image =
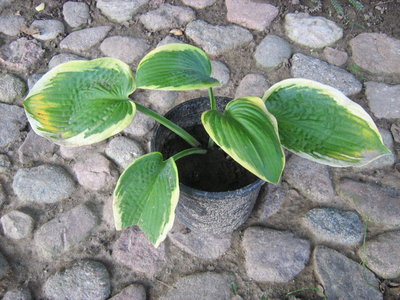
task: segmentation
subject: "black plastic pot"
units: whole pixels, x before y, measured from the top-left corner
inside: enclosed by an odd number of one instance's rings
[[[261,187],[265,181],[259,179],[254,182],[242,188],[230,191],[222,192],[208,192],[192,188],[181,183],[180,186],[180,197],[176,211],[176,215],[180,222],[192,230],[216,234],[232,232],[244,223],[248,218],[253,208]],[[183,103],[171,109],[165,116],[168,119],[186,129],[196,125],[201,124],[201,113],[210,109],[209,99],[204,97],[190,100]],[[161,151],[163,145],[169,140],[175,137],[175,134],[163,126],[158,126],[155,131],[151,144],[151,151]],[[217,97],[217,106],[219,110],[223,110],[226,105],[231,99],[221,97]]]

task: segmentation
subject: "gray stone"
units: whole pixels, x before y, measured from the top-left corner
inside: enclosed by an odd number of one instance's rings
[[[6,275],[10,268],[10,267],[6,259],[2,254],[0,251],[0,279],[1,279]]]
[[[362,33],[350,40],[349,44],[351,48],[353,61],[363,69],[375,74],[400,74],[400,62],[399,58],[400,48],[400,39],[395,39],[384,34],[378,33]]]
[[[128,138],[123,136],[119,136],[111,139],[105,151],[106,155],[111,159],[119,166],[124,169],[128,167],[135,159],[144,154],[144,152],[139,143],[134,140]]]
[[[193,7],[197,9],[202,9],[212,5],[217,1],[215,0],[182,0],[183,4]]]
[[[302,158],[294,154],[288,161],[284,171],[284,177],[290,185],[297,189],[302,195],[309,199],[318,203],[330,203],[334,196],[333,185],[329,174],[329,170],[327,166]]]
[[[86,24],[90,19],[89,7],[86,3],[80,2],[69,1],[64,3],[63,8],[63,12],[64,18],[68,25],[72,27],[77,27]]]
[[[123,132],[131,135],[135,137],[141,137],[145,135],[150,132],[153,127],[155,126],[155,122],[153,119],[146,115],[140,112],[137,112],[133,121],[130,125],[123,130]]]
[[[116,295],[109,299],[110,300],[146,300],[146,291],[145,289],[142,285],[138,284],[131,284]]]
[[[57,145],[50,141],[45,138],[38,136],[32,129],[28,134],[23,144],[19,147],[18,152],[19,158],[22,163],[26,163],[40,159],[47,155],[51,155],[57,151]]]
[[[0,148],[5,148],[18,141],[21,140],[22,136],[21,131],[26,127],[27,121],[24,110],[23,108],[13,105],[4,104],[0,103]]]
[[[84,188],[91,190],[97,191],[102,190],[106,190],[114,186],[116,179],[111,169],[110,162],[103,155],[96,153],[83,156],[78,159],[73,167],[75,173],[78,181]]]
[[[18,289],[14,289],[7,291],[5,295],[3,296],[2,300],[32,300],[32,297],[30,292],[29,289],[25,288],[20,288]]]
[[[346,211],[334,208],[315,208],[306,213],[305,220],[305,225],[319,242],[326,242],[346,246],[351,246],[359,244],[362,241],[364,228],[362,221],[356,213],[350,211]]]
[[[22,27],[26,25],[25,20],[22,16],[0,16],[0,32],[10,36],[17,36],[20,32]]]
[[[285,28],[287,36],[294,42],[303,46],[314,48],[322,48],[332,44],[342,38],[343,34],[343,30],[335,23],[323,17],[316,17],[303,13],[288,13],[285,18]]]
[[[291,57],[292,52],[290,44],[280,37],[275,35],[267,35],[261,42],[256,49],[255,55],[254,56],[256,60],[257,64],[264,68],[269,69],[274,69],[278,68]]]
[[[245,230],[242,243],[245,253],[245,264],[247,275],[254,280],[261,282],[288,282],[304,269],[309,259],[311,246],[309,241],[295,237],[292,232],[285,232],[259,227],[251,227]]]
[[[236,90],[235,97],[236,98],[248,96],[251,96],[262,97],[266,91],[270,86],[264,76],[260,74],[248,74],[240,81],[239,85]]]
[[[11,169],[12,164],[9,158],[6,154],[0,154],[0,173],[5,173]]]
[[[385,228],[389,229],[400,228],[400,206],[399,195],[391,188],[374,184],[363,183],[344,178],[338,186],[338,192],[342,199],[346,201],[355,208],[360,215],[366,220],[374,224],[383,226]]]
[[[3,102],[8,103],[12,103],[16,101],[18,99],[24,96],[26,89],[25,83],[22,80],[15,76],[10,74],[4,74],[0,75],[0,101]]]
[[[78,245],[89,237],[91,233],[97,224],[97,218],[84,204],[80,204],[72,209],[59,215],[41,226],[34,234],[34,242],[39,255],[47,259],[53,259],[68,251]]]
[[[273,5],[255,0],[226,0],[225,2],[227,10],[227,20],[229,21],[251,29],[262,31],[269,27],[271,23],[277,16],[279,12],[279,9]]]
[[[143,233],[134,227],[130,227],[123,230],[120,236],[113,246],[112,256],[117,262],[137,272],[143,273],[151,277],[156,273],[161,270],[166,262],[166,258],[165,243],[163,243],[157,248],[154,247]]]
[[[43,287],[44,293],[49,300],[69,299],[92,300],[106,300],[110,294],[110,279],[109,274],[106,268],[102,263],[90,260],[84,260],[74,264],[73,266],[61,272],[58,272],[48,278]]]
[[[160,300],[185,300],[189,299],[194,300],[230,300],[231,298],[230,284],[228,278],[221,274],[209,272],[205,272],[182,277],[177,281],[164,297],[161,297]]]
[[[0,182],[0,209],[1,207],[4,203],[6,199],[6,195],[3,188],[2,184]]]
[[[326,60],[331,64],[338,66],[343,66],[346,62],[348,58],[348,54],[344,51],[339,50],[331,47],[327,47],[323,49],[323,54]]]
[[[211,64],[212,70],[211,77],[215,78],[216,79],[220,82],[220,86],[223,86],[227,84],[230,78],[230,71],[228,67],[223,63],[219,61],[213,60],[211,60]]]
[[[143,57],[150,47],[146,40],[142,38],[133,37],[129,36],[113,36],[105,39],[100,45],[100,49],[104,55],[116,58],[121,60],[126,63],[130,64],[137,61]]]
[[[2,10],[3,9],[7,7],[12,3],[15,1],[13,0],[0,0],[0,13]]]
[[[22,168],[17,171],[13,181],[13,189],[18,198],[23,201],[30,201],[40,203],[55,203],[68,197],[71,195],[75,188],[74,182],[69,174],[62,168],[58,166],[48,165],[41,165],[41,166],[29,168]]]
[[[209,54],[213,56],[217,56],[223,54],[223,53],[248,43],[253,40],[252,34],[247,30],[241,27],[235,25],[223,26],[209,24],[201,20],[196,20],[188,24],[186,28],[186,35],[191,39]]]
[[[105,16],[114,21],[121,23],[128,21],[138,12],[140,8],[149,2],[149,0],[97,0],[97,6]]]
[[[358,249],[358,254],[367,267],[379,276],[385,279],[394,279],[400,276],[400,231],[394,231],[392,232],[387,232],[374,237]]]
[[[213,235],[208,233],[196,232],[192,232],[179,223],[176,220],[174,226],[168,235],[172,242],[178,247],[189,254],[200,258],[205,259],[213,260],[218,258],[224,254],[231,245],[231,234]]]
[[[68,147],[60,146],[59,150],[61,155],[64,159],[78,159],[81,157],[93,154],[94,153],[103,153],[107,145],[107,141],[104,141],[93,144],[84,146],[76,147]]]
[[[168,35],[160,41],[157,45],[157,47],[164,46],[162,45],[177,43],[182,43],[183,45],[183,42],[176,38],[169,35]]]
[[[295,53],[292,58],[292,63],[291,72],[293,77],[300,78],[304,78],[317,81],[324,84],[331,86],[339,90],[347,96],[356,94],[360,92],[362,88],[361,82],[356,79],[354,75],[338,67],[329,64],[316,58],[299,53]]]
[[[287,190],[288,188],[286,184],[272,185],[274,184],[268,184],[268,188],[267,192],[262,195],[261,202],[259,209],[259,216],[262,221],[266,221],[271,216],[278,212],[287,196]]]
[[[326,247],[318,246],[314,252],[314,257],[315,272],[318,279],[324,287],[326,295],[330,299],[352,299],[375,300],[383,299],[383,297],[379,290],[378,280],[375,277],[369,270],[336,251]]]
[[[400,118],[400,85],[388,85],[384,83],[374,82],[365,82],[366,90],[366,96],[369,103],[369,106],[374,115],[379,118],[391,119],[394,118]]]
[[[34,224],[32,217],[22,212],[14,210],[6,214],[1,217],[0,221],[2,225],[4,233],[8,238],[15,239],[21,239],[26,238],[30,236],[32,232]]]
[[[35,20],[31,25],[31,29],[33,29],[39,31],[39,33],[37,34],[33,34],[32,36],[37,39],[46,41],[55,39],[60,34],[64,33],[65,28],[63,23],[57,20]]]
[[[37,83],[44,74],[42,73],[38,74],[32,74],[29,78],[28,76],[27,82],[29,90],[31,90],[36,83]]]
[[[24,37],[16,40],[2,47],[0,51],[5,64],[8,68],[13,69],[18,69],[23,71],[27,71],[40,61],[43,56],[45,52],[41,45],[39,41],[33,40],[29,40]]]
[[[87,59],[83,57],[74,54],[66,53],[61,53],[63,54],[58,54],[52,57],[49,62],[48,65],[49,69],[51,69],[58,65],[59,65],[66,62],[77,60],[82,60],[86,61]]]
[[[178,99],[179,93],[175,91],[164,91],[154,90],[149,92],[148,100],[156,109],[162,113],[164,113],[171,109],[176,103]]]
[[[393,136],[393,138],[395,142],[400,144],[400,120],[398,120],[392,124],[391,128],[391,132]],[[0,159],[0,173],[1,171],[1,157]]]
[[[162,4],[158,9],[150,11],[140,16],[140,20],[146,28],[151,31],[156,31],[164,29],[180,28],[195,19],[195,12],[191,8],[180,6],[176,6],[168,4]]]
[[[112,28],[111,26],[98,26],[96,27],[88,28],[72,32],[65,38],[60,42],[60,48],[64,50],[68,50],[74,52],[83,53],[102,41],[106,37],[108,33]]]

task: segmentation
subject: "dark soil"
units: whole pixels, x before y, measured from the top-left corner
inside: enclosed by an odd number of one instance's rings
[[[233,160],[222,150],[215,145],[203,155],[191,155],[180,159],[176,161],[180,182],[187,186],[200,190],[212,192],[223,192],[238,189],[250,184],[257,180],[256,176],[249,172]],[[182,138],[175,135],[170,139],[168,139],[161,149],[166,158],[170,157],[175,154],[190,147]],[[190,133],[198,139],[202,144],[202,148],[207,148],[208,136],[202,125],[197,125],[190,128],[184,128]]]

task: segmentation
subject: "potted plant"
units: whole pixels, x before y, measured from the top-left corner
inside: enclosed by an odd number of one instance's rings
[[[101,58],[88,61],[73,61],[57,66],[44,75],[31,90],[23,102],[29,122],[36,133],[60,145],[75,147],[95,143],[118,133],[131,123],[137,110],[153,118],[185,141],[190,146],[166,159],[160,152],[151,152],[136,159],[121,175],[114,192],[114,208],[115,225],[118,230],[131,225],[139,225],[156,248],[165,238],[172,226],[179,197],[179,182],[176,161],[191,155],[206,155],[218,146],[231,159],[263,181],[278,183],[285,164],[283,147],[303,157],[328,165],[342,167],[362,165],[390,152],[384,145],[376,126],[370,116],[357,104],[353,102],[336,89],[313,81],[302,79],[290,79],[279,82],[268,89],[262,99],[255,97],[243,97],[220,105],[220,110],[226,105],[223,111],[219,110],[211,87],[219,84],[217,80],[211,77],[211,64],[206,54],[198,48],[187,44],[170,44],[156,48],[145,56],[138,65],[135,76],[126,64],[114,58]],[[209,136],[205,146],[194,136],[177,124],[129,98],[136,88],[166,90],[186,90],[208,88],[210,108],[201,113],[201,123]]]

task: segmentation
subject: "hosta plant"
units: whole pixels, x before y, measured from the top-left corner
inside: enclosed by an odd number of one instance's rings
[[[303,157],[320,163],[338,167],[360,166],[390,152],[384,145],[376,126],[370,116],[358,105],[334,88],[313,81],[302,79],[290,79],[279,82],[266,91],[262,99],[257,97],[243,97],[230,101],[223,112],[217,110],[212,88],[220,84],[212,77],[210,60],[202,50],[188,44],[171,44],[156,48],[142,59],[134,75],[128,65],[114,58],[101,58],[88,61],[73,61],[62,64],[52,69],[37,82],[26,97],[24,105],[30,124],[36,133],[60,145],[73,147],[96,143],[117,134],[131,123],[137,110],[146,114],[171,130],[186,141],[191,147],[166,159],[158,152],[149,153],[133,161],[122,174],[115,189],[113,206],[116,229],[120,229],[137,224],[156,247],[164,240],[174,221],[174,213],[179,197],[179,184],[176,160],[189,155],[206,153],[208,147],[218,146],[237,162],[249,171],[267,182],[279,183],[285,162],[283,147]],[[202,123],[210,138],[208,146],[202,147],[196,138],[180,127],[146,107],[133,101],[129,96],[137,89],[176,90],[209,89],[210,109],[202,114]]]

